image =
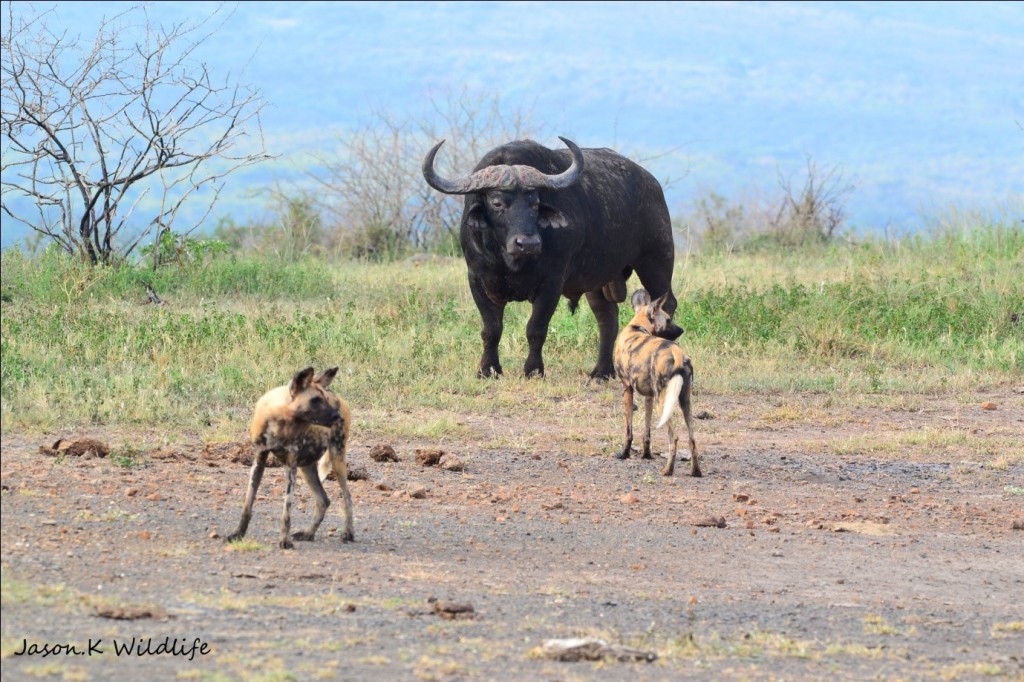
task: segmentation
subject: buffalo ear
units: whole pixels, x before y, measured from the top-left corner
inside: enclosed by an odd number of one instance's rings
[[[338,371],[339,367],[334,367],[326,370],[314,379],[314,383],[319,384],[322,388],[327,388],[335,377]]]
[[[292,379],[289,387],[290,393],[293,398],[300,393],[309,387],[312,381],[314,373],[313,367],[308,367],[296,373]]]
[[[482,202],[477,201],[468,207],[465,214],[465,221],[468,226],[476,230],[482,230],[487,226],[485,211]]]
[[[542,203],[539,208],[538,221],[538,225],[542,228],[563,228],[569,225],[567,218],[557,209],[547,204]]]
[[[644,289],[641,288],[635,291],[631,299],[631,304],[635,312],[639,312],[641,308],[647,306],[651,301],[649,293]]]

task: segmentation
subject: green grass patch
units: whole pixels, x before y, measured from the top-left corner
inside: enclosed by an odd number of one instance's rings
[[[585,304],[574,316],[561,304],[551,323],[545,351],[546,381],[525,381],[520,377],[527,350],[525,326],[531,308],[525,303],[508,305],[500,351],[507,376],[494,383],[475,378],[481,349],[479,316],[469,294],[464,263],[458,260],[369,264],[310,259],[294,263],[230,253],[189,268],[89,267],[51,250],[34,258],[12,250],[3,253],[0,352],[3,429],[57,429],[93,425],[155,426],[217,433],[242,431],[257,397],[307,365],[342,367],[334,386],[351,404],[357,417],[414,437],[434,438],[464,434],[463,426],[445,414],[509,408],[560,414],[560,401],[577,395],[596,359],[597,329]],[[821,393],[849,396],[969,390],[1020,381],[1024,370],[1024,228],[996,225],[905,240],[898,244],[873,242],[777,252],[681,256],[673,284],[680,302],[676,318],[687,331],[680,341],[695,361],[698,392]],[[127,450],[117,456],[119,466],[134,467],[143,462]],[[163,305],[148,304],[147,285],[163,300]],[[627,306],[620,306],[621,324],[631,316]]]

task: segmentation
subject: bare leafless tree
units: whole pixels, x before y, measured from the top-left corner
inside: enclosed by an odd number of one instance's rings
[[[129,256],[148,235],[157,240],[167,229],[183,235],[193,231],[211,211],[230,173],[268,158],[258,121],[264,101],[259,91],[235,83],[215,80],[207,65],[196,60],[196,49],[213,38],[229,16],[220,8],[204,20],[165,27],[153,24],[143,4],[102,20],[94,38],[88,39],[53,30],[54,11],[26,15],[26,3],[4,2],[2,38],[2,212],[95,264]],[[203,200],[201,215],[181,224],[183,205]]]
[[[355,243],[357,255],[374,257],[374,250],[394,246],[417,249],[429,248],[445,240],[456,241],[462,209],[462,200],[431,190],[423,180],[421,170],[423,158],[431,146],[442,139],[447,139],[438,166],[461,174],[474,166],[485,152],[501,143],[536,135],[537,131],[528,112],[519,109],[506,113],[498,96],[487,96],[464,88],[431,97],[428,111],[401,117],[385,111],[375,112],[364,125],[340,138],[338,151],[329,156],[321,155],[313,177],[327,191],[323,193],[325,212],[347,233],[343,238]]]
[[[797,244],[812,240],[831,241],[846,221],[846,200],[853,190],[853,185],[845,181],[840,167],[822,170],[809,154],[805,154],[805,177],[802,185],[798,189],[793,183],[792,179],[779,172],[779,184],[782,191],[781,199],[770,222],[770,231],[786,243]]]

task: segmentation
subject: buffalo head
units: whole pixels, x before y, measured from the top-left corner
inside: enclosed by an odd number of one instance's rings
[[[444,140],[435,145],[427,154],[422,167],[424,178],[431,187],[446,194],[476,195],[467,204],[463,220],[465,225],[475,230],[491,230],[492,243],[504,244],[504,260],[514,270],[523,259],[536,257],[542,252],[541,228],[563,227],[568,224],[566,217],[556,208],[541,201],[539,190],[560,190],[571,186],[578,180],[584,165],[583,153],[577,145],[565,138],[559,138],[566,144],[572,156],[572,162],[568,169],[558,174],[550,175],[528,165],[493,165],[482,168],[468,176],[450,179],[439,176],[433,166],[435,157]]]

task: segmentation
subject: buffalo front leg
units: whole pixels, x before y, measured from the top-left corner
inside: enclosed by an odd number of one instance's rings
[[[533,302],[532,312],[527,324],[526,332],[529,348],[529,352],[524,367],[525,377],[544,376],[544,367],[542,351],[546,338],[550,321],[557,307],[560,296],[559,290],[548,286]]]
[[[623,404],[626,432],[626,438],[624,446],[620,452],[616,455],[617,459],[623,460],[630,457],[633,434],[632,424],[633,420],[633,389],[630,387],[626,387],[623,392]]]
[[[254,458],[250,474],[247,492],[240,521],[236,530],[226,538],[225,542],[231,542],[244,538],[251,518],[254,501],[266,464],[269,453],[265,451],[257,451]]]
[[[613,349],[615,340],[618,333],[618,304],[606,297],[602,290],[586,292],[586,298],[593,312],[598,325],[599,333],[599,345],[597,362],[589,377],[595,379],[609,379],[615,375],[613,363]]]
[[[498,347],[503,331],[503,325],[504,303],[498,304],[491,300],[487,295],[482,284],[474,278],[470,278],[470,289],[474,300],[480,314],[482,323],[481,338],[483,342],[483,351],[477,375],[482,378],[499,376],[503,373],[499,358]]]

